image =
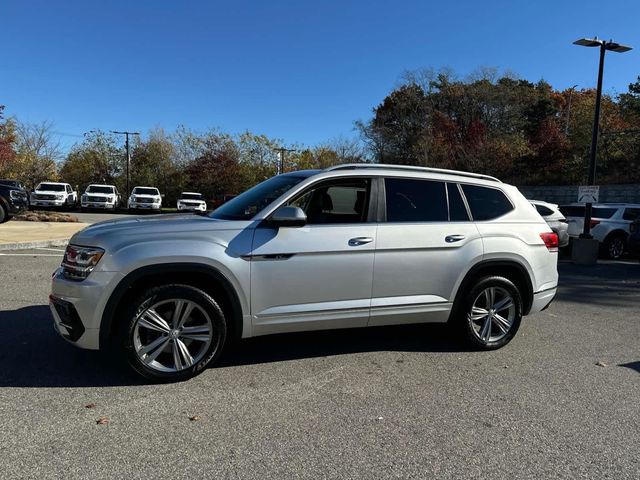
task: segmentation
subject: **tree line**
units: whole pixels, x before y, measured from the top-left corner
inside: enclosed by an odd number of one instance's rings
[[[490,174],[517,185],[581,184],[586,180],[596,91],[576,88],[557,90],[543,80],[533,83],[510,74],[499,74],[496,69],[484,68],[462,80],[449,70],[424,69],[405,73],[396,87],[373,109],[371,119],[354,122],[358,138],[341,138],[313,147],[293,144],[293,151],[285,153],[283,171],[325,167],[346,162],[373,162],[441,167]],[[249,132],[230,134],[216,129],[200,132],[181,126],[170,132],[155,128],[142,138],[135,137],[131,143],[130,184],[157,186],[172,203],[182,190],[199,191],[211,200],[220,195],[237,193],[276,174],[282,140]],[[89,182],[115,184],[121,192],[125,192],[126,155],[121,137],[102,131],[90,131],[64,155],[51,123],[29,124],[14,118],[4,119],[0,105],[0,178],[16,178],[32,189],[39,181],[61,179],[83,190]],[[640,80],[639,76],[624,94],[602,96],[597,183],[640,183]]]

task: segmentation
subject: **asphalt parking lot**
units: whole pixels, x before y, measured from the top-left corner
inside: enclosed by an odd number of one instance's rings
[[[444,327],[430,325],[274,336],[245,341],[223,359],[222,364],[183,384],[145,385],[102,353],[74,349],[54,333],[47,305],[50,274],[62,259],[60,249],[50,249],[0,253],[0,478],[44,477],[85,478],[201,477],[214,478],[598,478],[640,478],[640,264],[633,262],[602,263],[593,268],[561,263],[560,295],[547,311],[525,319],[518,335],[508,346],[496,352],[471,352],[460,346]]]

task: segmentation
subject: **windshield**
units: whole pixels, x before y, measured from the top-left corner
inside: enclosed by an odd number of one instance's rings
[[[281,175],[269,179],[255,186],[229,201],[212,212],[209,217],[224,220],[246,220],[250,219],[270,204],[277,198],[305,179],[306,176]]]
[[[59,184],[41,183],[37,188],[37,190],[50,191],[65,191],[65,185],[63,184]]]
[[[191,200],[202,200],[203,198],[201,194],[195,193],[182,193],[180,197],[180,199]]]
[[[158,189],[154,188],[149,188],[135,187],[132,193],[138,195],[159,195]]]
[[[94,193],[113,194],[114,192],[114,187],[106,186],[89,186],[87,189],[87,193]]]

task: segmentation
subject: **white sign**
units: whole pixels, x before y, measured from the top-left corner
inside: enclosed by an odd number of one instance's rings
[[[597,203],[599,198],[599,186],[589,185],[591,186],[580,186],[578,194],[578,202],[583,203]]]

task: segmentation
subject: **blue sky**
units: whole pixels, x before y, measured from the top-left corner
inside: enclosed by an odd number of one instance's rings
[[[532,81],[544,78],[557,88],[595,86],[597,59],[596,50],[571,45],[576,38],[597,35],[637,47],[627,54],[607,54],[604,89],[611,93],[624,92],[640,73],[640,1],[617,1],[615,9],[596,1],[380,1],[214,1],[162,0],[60,1],[0,0],[0,104],[6,104],[6,113],[30,122],[53,121],[57,132],[79,135],[94,128],[147,131],[158,126],[172,131],[179,123],[200,131],[213,126],[234,133],[249,130],[294,143],[312,145],[340,136],[354,136],[353,121],[370,118],[372,109],[390,92],[405,69],[449,66],[464,76],[482,65],[504,68]],[[61,139],[66,147],[79,138],[67,134]]]

